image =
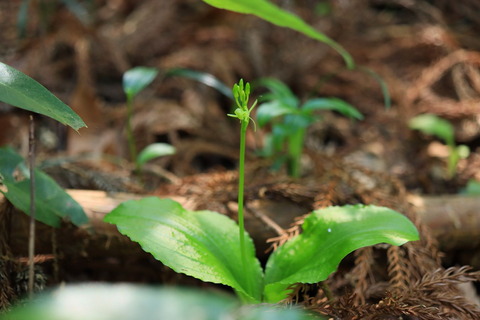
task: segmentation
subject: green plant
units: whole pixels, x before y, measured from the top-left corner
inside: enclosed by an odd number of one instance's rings
[[[339,207],[330,207],[312,212],[306,219],[302,227],[303,233],[288,241],[277,249],[269,258],[264,272],[255,254],[255,250],[252,239],[244,229],[243,214],[243,176],[244,136],[250,117],[249,113],[253,107],[248,108],[249,85],[241,82],[233,88],[237,108],[231,116],[241,119],[241,139],[239,175],[239,208],[238,225],[228,217],[212,211],[189,211],[173,200],[152,197],[124,202],[105,217],[105,221],[117,225],[119,231],[139,243],[145,251],[149,252],[157,259],[177,272],[186,274],[208,282],[219,283],[230,286],[244,302],[253,303],[267,302],[274,303],[286,298],[290,286],[295,283],[314,283],[325,280],[337,267],[340,261],[349,253],[359,248],[384,242],[393,245],[398,245],[418,239],[418,232],[413,224],[403,215],[388,208],[374,206],[354,205]]]
[[[165,143],[154,143],[146,147],[137,156],[137,150],[132,127],[133,109],[133,104],[134,98],[154,80],[157,76],[159,71],[155,68],[143,67],[136,67],[124,73],[123,78],[123,87],[127,100],[127,137],[131,161],[135,164],[137,173],[139,173],[145,163],[155,158],[163,156],[170,155],[175,153],[175,148],[169,144]]]
[[[86,126],[82,119],[66,105],[38,82],[19,71],[1,62],[0,63],[0,101],[4,102],[13,106],[44,115],[49,117],[71,127],[75,130]]]
[[[164,75],[167,77],[178,76],[191,79],[210,87],[215,89],[222,94],[228,98],[234,100],[231,89],[217,78],[211,74],[191,69],[183,68],[173,68],[165,71]]]
[[[36,219],[52,227],[59,227],[63,218],[69,218],[73,224],[80,226],[89,221],[81,206],[50,177],[39,169],[35,169],[36,209]],[[0,147],[0,184],[4,185],[7,190],[0,190],[5,196],[17,209],[28,214],[30,213],[29,203],[30,189],[30,175],[23,158],[10,147]]]
[[[123,89],[126,96],[127,112],[127,122],[126,126],[128,143],[131,161],[136,164],[136,171],[139,172],[140,166],[137,161],[137,150],[132,127],[133,109],[133,104],[134,98],[154,80],[158,74],[158,70],[154,68],[144,67],[136,67],[125,72],[123,76]]]
[[[77,130],[85,125],[81,118],[66,105],[38,82],[19,71],[7,65],[0,62],[0,100],[14,106],[50,117]],[[36,209],[37,213],[36,219],[51,226],[58,227],[62,217],[69,217],[72,222],[78,225],[86,223],[88,219],[80,206],[60,187],[48,175],[35,168]],[[30,175],[22,157],[9,147],[1,147],[0,152],[0,182],[6,189],[0,190],[14,206],[29,215]],[[21,174],[15,174],[16,170]]]
[[[133,106],[134,98],[156,78],[159,72],[156,68],[142,67],[136,67],[125,72],[123,79],[123,87],[127,100],[127,138],[131,160],[135,163],[137,172],[141,171],[143,165],[147,162],[155,158],[168,155],[175,154],[175,148],[169,144],[165,143],[155,143],[146,147],[137,155],[136,146],[132,128]],[[217,90],[228,98],[233,99],[232,91],[224,84],[211,74],[183,68],[172,68],[165,71],[161,74],[165,77],[169,77],[178,76],[192,79],[211,87]]]
[[[336,111],[352,119],[363,119],[362,114],[355,108],[343,100],[336,98],[316,98],[310,99],[301,104],[299,100],[285,84],[278,80],[270,78],[265,78],[258,81],[258,86],[264,86],[271,91],[265,94],[260,98],[262,102],[259,106],[256,115],[259,126],[262,127],[269,123],[272,123],[272,134],[267,136],[265,146],[262,155],[276,158],[276,163],[274,167],[278,167],[285,162],[287,162],[290,176],[299,177],[300,173],[301,165],[300,161],[303,149],[305,136],[307,128],[313,123],[322,118],[314,112],[321,110],[331,110]]]
[[[245,144],[247,127],[251,118],[250,114],[257,102],[255,101],[250,109],[248,107],[250,92],[250,84],[247,82],[245,86],[242,79],[239,84],[235,84],[232,91],[237,108],[235,109],[234,114],[228,114],[228,116],[239,119],[241,124],[240,145],[239,167],[238,190],[238,215],[239,229],[240,249],[242,260],[242,264],[248,273],[249,264],[247,262],[247,258],[245,246],[245,234],[243,210],[244,202],[244,178],[245,156],[245,150],[246,146]]]
[[[165,143],[152,143],[144,148],[139,154],[136,160],[136,164],[140,171],[142,169],[143,165],[149,161],[159,157],[175,154],[176,150],[172,145]]]
[[[348,68],[353,69],[355,65],[352,57],[345,49],[336,42],[324,34],[319,32],[309,25],[296,15],[290,12],[281,9],[274,4],[266,0],[202,0],[205,2],[214,7],[245,14],[251,14],[256,16],[278,26],[290,28],[318,41],[325,43],[337,51],[343,58]]]
[[[468,146],[464,145],[456,145],[453,125],[448,121],[433,114],[427,114],[429,113],[416,116],[409,121],[409,126],[411,129],[418,130],[426,134],[435,136],[443,140],[448,147],[449,152],[447,170],[448,178],[452,178],[456,173],[457,163],[461,159],[467,158],[470,152]]]
[[[68,216],[75,224],[79,225],[88,222],[83,209],[50,178],[42,172],[35,169],[34,126],[34,118],[30,115],[29,138],[29,171],[25,170],[22,157],[9,148],[1,149],[2,156],[0,160],[0,177],[1,191],[13,205],[30,216],[28,252],[29,263],[28,282],[28,290],[30,297],[34,292],[34,280],[35,221],[39,220],[54,227],[58,227],[62,217]],[[0,100],[17,107],[48,116],[77,130],[85,125],[81,118],[43,86],[23,73],[11,67],[0,62]],[[21,171],[25,179],[21,180],[17,179],[15,171]]]

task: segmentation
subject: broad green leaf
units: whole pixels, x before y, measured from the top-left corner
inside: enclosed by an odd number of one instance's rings
[[[350,205],[341,207],[331,207],[315,211],[306,218],[302,227],[303,233],[289,241],[275,251],[268,260],[265,273],[265,297],[268,302],[276,302],[286,297],[287,287],[295,283],[315,283],[325,280],[330,274],[336,270],[341,260],[352,251],[367,246],[383,243],[394,245],[401,245],[408,241],[414,241],[419,239],[419,234],[413,223],[400,213],[388,208],[369,205]]]
[[[41,171],[36,169],[35,174],[36,195],[35,199],[36,203],[36,219],[48,225],[59,228],[62,218],[66,217],[78,226],[87,223],[88,219],[80,205],[68,194],[51,178]],[[13,174],[15,169],[23,163],[22,157],[9,147],[2,147],[0,150],[0,174],[4,177],[2,182],[7,188],[7,192],[2,192],[9,201],[18,209],[28,214],[30,211],[30,179],[25,179],[17,182]]]
[[[0,320],[140,320],[215,320],[219,319],[242,320],[296,320],[323,319],[317,316],[310,315],[297,308],[291,308],[284,306],[253,305],[245,306],[232,296],[205,289],[166,287],[158,287],[127,284],[91,284],[68,285],[40,295],[33,300],[19,305],[9,312],[0,314]]]
[[[123,76],[123,89],[128,99],[132,99],[140,92],[144,89],[154,80],[158,73],[158,71],[156,68],[144,67],[139,66],[131,69],[125,72]]]
[[[217,78],[210,74],[209,73],[201,72],[189,69],[180,68],[177,68],[169,70],[164,74],[167,76],[179,76],[192,79],[204,84],[215,89],[227,97],[233,100],[232,90],[226,85]]]
[[[36,195],[35,199],[36,205],[36,219],[44,223],[53,227],[59,227],[62,218],[68,218],[73,223],[78,226],[83,225],[89,221],[81,206],[52,179],[47,175],[39,170],[35,170],[35,175]],[[4,193],[5,197],[18,209],[29,215],[30,209],[30,179],[25,179],[19,182],[3,181],[8,189],[8,192]]]
[[[7,65],[0,62],[0,101],[27,110],[48,116],[56,120],[77,130],[82,127],[86,126],[82,119],[76,113],[44,87],[36,81],[23,73]]]
[[[317,110],[332,110],[340,113],[350,118],[361,120],[363,119],[363,115],[353,106],[343,100],[336,98],[316,98],[309,100],[303,104],[302,109],[304,111],[311,112]]]
[[[453,127],[450,122],[437,116],[433,114],[422,114],[412,118],[409,122],[409,128],[417,130],[429,135],[433,135],[443,140],[448,145],[453,146],[454,142],[454,131]]]
[[[298,110],[282,103],[278,100],[271,100],[273,101],[262,103],[258,108],[256,114],[257,121],[260,127],[264,126],[276,117],[288,114],[296,113]]]
[[[169,144],[165,143],[154,143],[149,145],[142,150],[138,156],[136,161],[139,166],[142,166],[147,162],[153,159],[160,157],[169,155],[173,155],[176,152],[175,147]]]
[[[253,242],[249,235],[245,233],[247,260],[248,266],[243,266],[240,251],[238,226],[234,221],[225,216],[215,212],[207,211],[187,211],[178,203],[169,199],[160,199],[156,197],[149,197],[139,200],[134,200],[123,203],[105,217],[106,222],[116,224],[120,232],[140,244],[144,250],[150,253],[157,259],[175,271],[192,276],[204,281],[224,284],[233,288],[249,302],[260,302],[261,298],[263,282],[261,267],[256,257]]]
[[[285,27],[295,30],[302,33],[307,36],[327,44],[338,52],[343,58],[348,68],[353,69],[354,65],[354,61],[348,52],[344,48],[327,36],[319,32],[309,25],[296,15],[287,11],[281,9],[269,1],[263,0],[202,0],[205,2],[217,8],[224,9],[245,14],[251,14],[256,16],[278,26]]]

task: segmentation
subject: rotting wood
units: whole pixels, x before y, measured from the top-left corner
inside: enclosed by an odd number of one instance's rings
[[[428,226],[445,251],[455,247],[468,248],[477,247],[480,243],[480,197],[476,196],[450,195],[432,196],[409,195],[407,199],[417,210],[417,214],[421,222]]]
[[[454,246],[466,247],[470,247],[478,245],[474,240],[480,241],[480,197],[456,195],[428,196],[413,195],[409,195],[408,200],[416,209],[419,217],[432,231],[443,247],[450,248]],[[91,226],[98,233],[114,234],[117,233],[115,226],[107,224],[103,222],[103,217],[117,206],[124,201],[132,199],[138,199],[145,196],[125,193],[108,193],[103,191],[83,190],[68,190],[68,193],[83,207],[91,222]],[[290,215],[279,224],[285,228],[285,221],[292,221],[300,211],[296,210],[290,214],[286,211],[282,213]],[[184,197],[171,197],[189,209],[189,201]],[[259,204],[268,211],[269,206],[265,204]],[[247,216],[246,219],[255,219],[251,216]]]
[[[480,241],[480,197],[454,195],[432,196],[408,195],[408,201],[415,207],[420,220],[428,226],[443,248],[448,249],[455,247],[469,248],[477,246]],[[148,196],[138,194],[109,192],[92,190],[66,190],[83,208],[91,223],[85,228],[92,229],[96,235],[120,236],[115,226],[102,221],[104,216],[124,201],[142,198]],[[256,211],[261,211],[263,215],[274,221],[283,228],[287,228],[289,222],[293,222],[294,218],[305,213],[303,209],[293,210],[292,204],[278,205],[268,205],[269,199],[254,201],[253,205]],[[261,234],[267,232],[271,236],[276,236],[275,232],[263,222],[259,223],[258,219],[255,215],[246,213],[247,224],[253,228],[248,230],[254,238],[259,237],[266,238]],[[188,209],[194,209],[186,197],[170,197]],[[279,213],[278,211],[280,207],[289,207]],[[268,212],[273,209],[276,213]]]

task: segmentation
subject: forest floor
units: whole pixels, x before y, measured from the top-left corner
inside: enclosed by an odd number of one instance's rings
[[[239,140],[239,122],[225,115],[231,112],[232,102],[217,91],[189,78],[165,75],[172,68],[186,68],[211,74],[230,87],[241,78],[250,81],[269,76],[283,81],[302,101],[314,97],[338,97],[355,106],[364,116],[364,120],[353,121],[333,112],[321,112],[322,120],[311,125],[306,137],[302,176],[296,180],[282,172],[271,173],[270,162],[255,155],[262,147],[269,127],[247,132],[247,200],[253,208],[259,200],[271,218],[284,229],[309,210],[327,206],[359,203],[383,205],[404,213],[417,223],[423,240],[397,249],[363,248],[348,257],[328,283],[336,299],[326,301],[321,287],[303,289],[303,304],[324,314],[346,319],[400,316],[410,319],[480,319],[480,311],[475,286],[459,289],[458,284],[480,279],[479,207],[468,207],[476,197],[457,198],[470,180],[480,181],[480,37],[479,3],[475,0],[393,1],[374,0],[354,1],[280,1],[282,5],[342,45],[353,57],[358,67],[348,71],[340,55],[326,45],[290,30],[274,26],[255,17],[215,9],[198,0],[101,0],[87,21],[81,21],[69,8],[59,6],[43,19],[39,8],[31,6],[23,38],[18,38],[16,24],[20,0],[0,3],[2,53],[0,59],[36,79],[74,109],[88,125],[78,134],[45,118],[37,118],[38,163],[64,188],[126,193],[167,195],[183,199],[191,209],[210,209],[235,217],[236,174]],[[93,236],[67,225],[50,237],[51,230],[39,228],[39,255],[49,286],[62,282],[113,281],[201,285],[198,281],[174,274],[109,229]],[[128,145],[125,136],[126,110],[122,82],[123,72],[138,65],[159,68],[160,76],[136,99],[133,123],[138,150],[154,142],[167,142],[176,147],[175,155],[153,160],[140,180],[133,174],[134,168],[128,160]],[[470,156],[460,160],[453,178],[446,173],[448,149],[440,139],[409,129],[408,120],[421,113],[433,113],[453,123],[456,143],[469,146]],[[0,145],[8,144],[27,155],[28,114],[0,104]],[[457,225],[453,236],[434,229],[436,218],[419,219],[420,204],[414,200],[445,201],[440,207],[450,206],[466,215],[467,236]],[[266,250],[265,240],[278,236],[267,222],[250,218],[255,240]],[[11,232],[9,245],[15,257],[26,257],[26,235],[22,235],[20,222]],[[366,69],[377,73],[388,88],[392,106],[387,107],[380,83]],[[274,202],[286,204],[280,208],[270,208]],[[265,93],[256,89],[255,97]]]

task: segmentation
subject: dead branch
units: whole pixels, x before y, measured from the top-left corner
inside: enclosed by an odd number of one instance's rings
[[[422,222],[431,229],[433,234],[443,247],[470,247],[476,244],[471,240],[476,239],[480,239],[480,198],[456,195],[430,196],[408,195],[408,201],[415,207],[420,220]],[[124,193],[108,193],[103,191],[83,190],[68,190],[68,193],[83,207],[91,222],[89,223],[96,233],[112,235],[117,233],[115,226],[107,224],[103,222],[103,217],[121,203],[127,200],[136,199],[143,197],[139,195]],[[187,198],[183,197],[172,197],[177,201],[188,208],[190,205]],[[282,221],[292,221],[296,216],[292,216]],[[248,216],[247,219],[257,219],[253,216]],[[264,206],[267,210],[269,206]]]

